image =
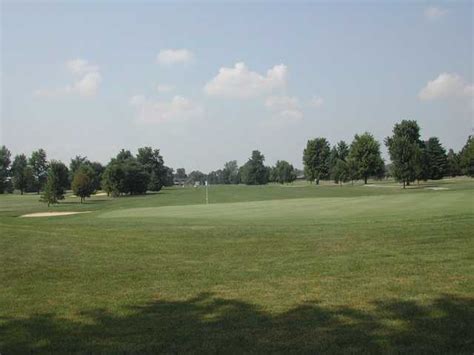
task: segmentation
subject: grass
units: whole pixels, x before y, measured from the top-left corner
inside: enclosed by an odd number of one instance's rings
[[[404,191],[392,182],[374,182],[375,187],[295,184],[287,186],[211,186],[209,195],[211,204],[206,207],[203,188],[172,188],[153,195],[113,199],[97,195],[81,206],[76,197],[68,197],[60,205],[49,208],[39,203],[36,195],[0,195],[0,353],[51,352],[231,352],[351,352],[473,353],[474,347],[474,239],[473,180],[455,179],[415,185]],[[22,214],[45,211],[93,211],[89,214],[31,219],[16,218]],[[443,190],[426,189],[435,186],[447,188]]]

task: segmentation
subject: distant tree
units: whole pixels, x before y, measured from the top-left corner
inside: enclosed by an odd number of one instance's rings
[[[27,173],[26,168],[27,170],[27,157],[23,154],[19,154],[21,155],[16,155],[12,164],[11,173],[12,171],[13,184],[14,188],[20,190],[22,196],[28,185]]]
[[[205,182],[207,177],[206,174],[205,174],[200,171],[197,170],[193,171],[189,174],[186,182],[189,184],[193,184],[199,182],[197,183],[204,184]]]
[[[339,159],[338,159],[333,169],[333,178],[335,182],[341,184],[345,182],[350,181],[349,180],[351,176],[349,172],[349,169],[348,164],[345,160]]]
[[[370,133],[366,132],[360,135],[356,134],[350,148],[349,158],[353,159],[357,164],[359,177],[363,179],[366,185],[369,177],[373,176],[378,177],[382,177],[384,172],[384,162],[381,156],[380,149],[380,145]]]
[[[8,190],[8,186],[10,181],[10,173],[11,155],[10,151],[3,145],[0,149],[0,194],[4,193]]]
[[[69,173],[67,168],[62,162],[56,161],[51,161],[49,165],[47,181],[44,187],[43,193],[41,197],[41,201],[47,203],[48,205],[57,203],[64,198],[65,189],[69,186]]]
[[[425,147],[426,153],[428,157],[429,163],[429,178],[435,180],[442,179],[446,172],[447,168],[447,157],[445,148],[442,146],[437,137],[430,137],[425,143]]]
[[[34,179],[35,191],[39,194],[40,190],[42,190],[46,182],[47,177],[48,173],[48,165],[46,153],[44,149],[40,149],[31,153],[31,157],[29,159],[29,165],[31,166]]]
[[[353,186],[354,181],[359,179],[359,169],[358,164],[356,160],[350,157],[349,156],[346,162],[347,166],[347,178],[349,182],[350,180]]]
[[[172,168],[165,166],[164,167],[164,176],[163,185],[166,186],[173,186],[174,182],[174,172]]]
[[[63,195],[59,196],[57,194],[57,178],[56,178],[54,170],[50,169],[49,170],[47,178],[47,179],[40,201],[43,202],[47,203],[48,207],[52,204],[57,204],[59,199],[64,198]]]
[[[69,178],[71,183],[77,171],[84,165],[89,165],[90,161],[84,156],[85,157],[78,155],[71,159],[69,166]]]
[[[108,195],[118,196],[122,194],[129,194],[133,195],[146,193],[148,185],[150,180],[150,176],[143,165],[139,163],[134,156],[122,150],[118,155],[109,162],[103,174],[102,182],[102,186]]]
[[[26,186],[24,190],[24,191],[29,192],[37,192],[38,190],[38,183],[34,175],[33,168],[29,165],[28,164],[24,170],[24,177],[26,182]]]
[[[340,178],[342,164],[338,161],[346,162],[349,152],[349,147],[344,141],[340,141],[331,149],[330,158],[330,177],[337,183],[339,182]]]
[[[273,181],[281,184],[293,182],[296,178],[295,170],[293,166],[294,165],[292,165],[286,161],[282,160],[283,161],[277,161],[275,167],[272,169]]]
[[[269,177],[269,173],[268,169],[264,166],[264,162],[265,158],[258,150],[254,150],[250,158],[244,166],[242,166],[241,172],[241,176],[242,182],[248,185],[260,185],[268,183]]]
[[[207,176],[207,180],[209,184],[214,184],[212,185],[219,184],[224,184],[224,173],[222,169],[218,169],[217,171],[211,171]]]
[[[76,172],[73,179],[71,186],[74,194],[81,198],[81,202],[82,204],[86,197],[90,197],[95,191],[92,180],[88,174],[85,167],[80,167]]]
[[[321,179],[328,177],[329,171],[330,147],[328,141],[324,138],[317,138],[312,140],[308,140],[307,145],[303,153],[303,158],[304,170],[306,178],[311,182],[316,181],[317,185]]]
[[[90,162],[90,166],[92,169],[94,173],[92,178],[92,182],[91,182],[94,189],[94,191],[100,190],[101,189],[101,185],[102,175],[105,169],[105,167],[99,162]]]
[[[472,177],[474,177],[474,137],[470,136],[469,136],[467,141],[466,143],[459,154],[460,156],[460,164],[461,170],[463,174]]]
[[[57,176],[57,181],[58,195],[64,195],[65,191],[70,187],[69,180],[69,171],[66,165],[63,163],[59,161],[54,161],[54,160],[50,162],[48,171],[52,169],[55,173],[56,178]]]
[[[183,180],[187,178],[187,175],[184,168],[178,168],[176,171],[175,177],[178,179],[182,179]]]
[[[233,161],[226,162],[224,166],[223,173],[223,179],[225,184],[237,184],[240,182],[239,169],[238,165],[236,160],[231,160]]]
[[[148,190],[153,191],[160,191],[164,184],[166,170],[164,169],[164,165],[163,158],[160,154],[160,150],[158,149],[153,150],[151,147],[138,148],[137,161],[144,166],[145,170],[150,176],[150,181],[148,184]]]
[[[412,120],[404,120],[394,125],[392,136],[385,139],[385,143],[388,149],[393,166],[393,175],[397,181],[402,182],[404,188],[416,179],[426,174],[422,162],[424,158],[422,149],[423,145],[420,141],[420,129],[416,121]]]
[[[446,175],[449,176],[454,177],[458,176],[462,174],[461,172],[460,161],[459,155],[454,152],[453,149],[449,149],[447,156],[447,164]]]

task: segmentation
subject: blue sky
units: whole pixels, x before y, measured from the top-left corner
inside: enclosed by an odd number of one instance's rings
[[[206,171],[221,168],[225,161],[236,159],[243,165],[253,149],[260,149],[270,165],[282,158],[301,168],[302,151],[308,139],[324,135],[332,144],[342,139],[350,142],[354,134],[368,131],[381,141],[390,133],[394,123],[404,118],[415,119],[421,124],[423,137],[438,136],[446,148],[461,149],[473,127],[473,2],[403,2],[225,3],[97,3],[24,3],[2,2],[2,74],[1,141],[15,154],[43,147],[51,158],[67,161],[77,153],[105,163],[122,148],[134,150],[146,145],[160,148],[168,166]]]

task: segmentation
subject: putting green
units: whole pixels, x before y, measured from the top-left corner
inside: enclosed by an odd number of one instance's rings
[[[245,202],[172,206],[149,207],[120,209],[102,213],[100,218],[153,218],[195,220],[216,221],[216,220],[245,222],[270,220],[274,223],[289,222],[299,220],[303,220],[310,223],[339,220],[344,221],[351,221],[363,219],[372,219],[406,217],[412,216],[417,219],[425,215],[430,216],[443,216],[451,210],[456,210],[459,205],[466,202],[463,192],[452,192],[444,191],[441,199],[439,194],[408,195],[376,196],[341,198],[308,198]]]

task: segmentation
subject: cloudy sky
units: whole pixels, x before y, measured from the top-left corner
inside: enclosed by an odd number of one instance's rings
[[[354,134],[369,131],[380,140],[389,135],[394,123],[404,118],[415,119],[421,124],[423,137],[439,136],[446,148],[460,149],[472,131],[474,110],[473,63],[473,2],[396,2],[278,3],[177,4],[144,2],[137,4],[130,1],[119,3],[22,3],[2,2],[1,140],[15,154],[43,147],[50,157],[67,161],[77,153],[105,163],[122,148],[134,150],[146,145],[160,148],[168,166],[207,171],[222,167],[225,161],[236,159],[242,165],[253,149],[260,149],[270,164],[284,158],[300,168],[303,148],[309,138],[324,136],[334,143],[342,139],[350,142]]]

